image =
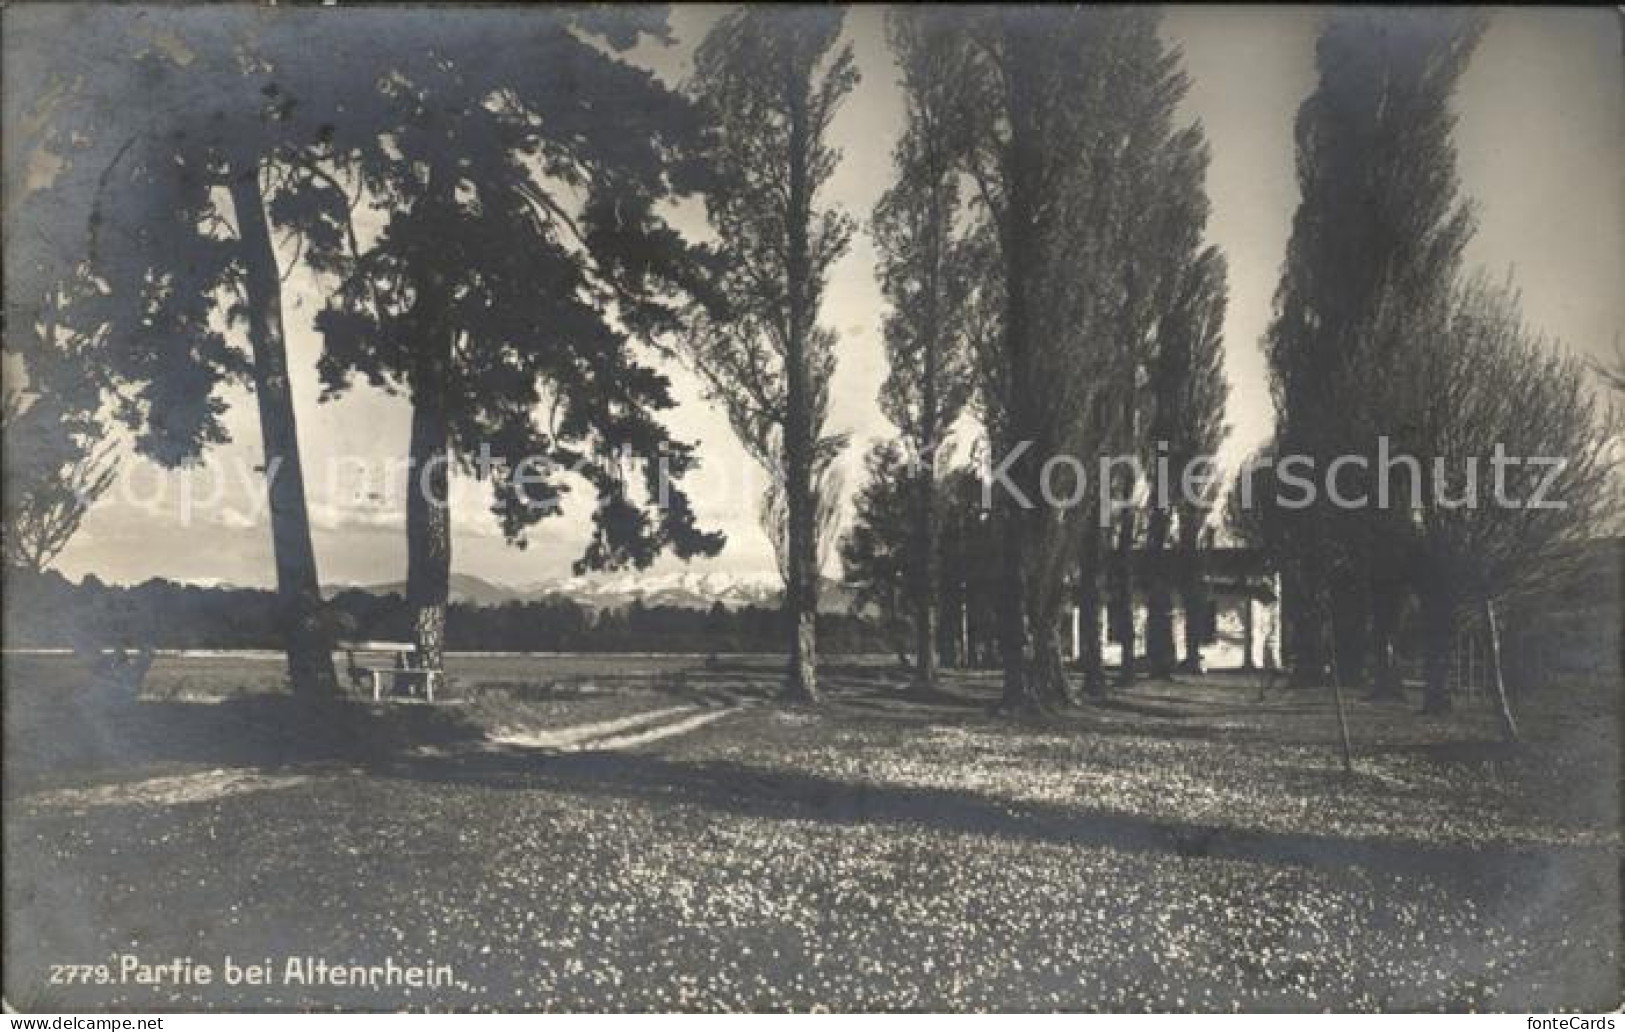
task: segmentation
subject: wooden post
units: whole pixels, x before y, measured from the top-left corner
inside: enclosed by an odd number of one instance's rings
[[[1519,737],[1517,727],[1510,706],[1503,677],[1499,634],[1493,600],[1486,597],[1481,603],[1488,633],[1489,659],[1489,674],[1498,705],[1498,712],[1504,739],[1509,743],[1516,743]]]
[[[1467,686],[1465,631],[1459,629],[1454,632],[1454,662],[1451,674],[1453,687],[1452,692],[1458,695],[1466,694]]]
[[[1343,766],[1345,774],[1352,774],[1354,770],[1352,756],[1351,742],[1338,668],[1338,661],[1336,643],[1336,634],[1331,634],[1330,639],[1330,673],[1341,743]],[[1327,623],[1331,624],[1328,613]]]
[[[1255,632],[1254,601],[1249,593],[1242,598],[1243,648],[1243,669],[1250,671],[1255,669]]]
[[[962,579],[959,612],[959,668],[964,669],[970,669],[976,665],[971,654],[971,637],[970,632],[968,582]]]
[[[1478,693],[1479,681],[1477,667],[1478,645],[1478,636],[1476,632],[1469,631],[1465,637],[1465,655],[1463,683],[1463,688],[1466,695],[1477,697]]]

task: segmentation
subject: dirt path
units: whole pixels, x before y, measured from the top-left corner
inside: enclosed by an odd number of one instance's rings
[[[311,780],[310,774],[265,774],[254,771],[218,769],[192,774],[156,777],[132,782],[121,782],[82,788],[69,788],[46,791],[24,797],[23,802],[31,806],[80,812],[104,806],[147,805],[165,806],[206,801],[248,793],[287,788]]]
[[[738,711],[739,707],[711,708],[686,703],[619,718],[534,731],[508,731],[491,735],[488,740],[499,745],[544,749],[565,752],[598,751],[624,751],[690,733]]]
[[[31,808],[78,813],[105,807],[132,806],[167,807],[293,787],[333,773],[330,768],[297,773],[271,772],[249,768],[219,768],[180,774],[167,774],[79,787],[63,787],[34,792],[21,797],[19,802]],[[696,731],[738,711],[738,707],[716,708],[683,703],[617,718],[572,724],[533,731],[515,730],[492,734],[484,741],[495,745],[564,752],[608,752],[629,751]],[[452,756],[462,751],[428,747],[417,752]]]

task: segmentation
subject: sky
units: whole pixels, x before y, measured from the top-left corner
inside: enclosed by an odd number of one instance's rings
[[[1625,133],[1620,16],[1606,9],[1499,9],[1458,89],[1456,139],[1463,192],[1476,202],[1479,227],[1467,259],[1501,277],[1509,271],[1521,288],[1528,320],[1577,351],[1602,358],[1615,353],[1625,321],[1620,285],[1625,282]],[[1297,195],[1292,132],[1296,109],[1313,85],[1313,43],[1320,12],[1313,8],[1214,6],[1167,9],[1162,30],[1182,50],[1192,85],[1182,116],[1203,125],[1211,144],[1209,239],[1227,253],[1231,299],[1225,326],[1230,433],[1220,457],[1233,464],[1268,434],[1272,420],[1260,340],[1267,325]],[[273,572],[252,395],[232,391],[228,424],[234,438],[197,470],[170,473],[128,456],[120,484],[93,511],[57,565],[66,575],[132,583],[156,576],[201,583],[270,584]],[[295,271],[284,292],[299,428],[318,560],[324,582],[369,584],[401,580],[405,570],[404,517],[398,477],[408,443],[407,401],[361,386],[338,401],[321,404],[314,366],[321,344],[310,323],[322,300],[315,282]],[[702,526],[725,531],[729,541],[719,558],[691,563],[694,570],[768,579],[774,562],[756,514],[763,477],[739,448],[722,413],[685,369],[668,367],[680,404],[666,417],[676,436],[696,443],[704,466],[687,480]],[[843,462],[846,494],[857,488],[867,444],[890,433],[875,398],[885,371],[874,249],[861,227],[849,252],[832,270],[822,321],[840,335],[829,427],[853,436]],[[844,157],[823,198],[864,222],[891,178],[891,152],[903,111],[878,7],[850,9],[844,31],[863,77],[830,130]],[[578,490],[559,517],[540,524],[522,551],[504,543],[477,484],[461,479],[454,487],[454,570],[501,583],[526,586],[565,577],[586,542],[591,497]],[[675,86],[688,74],[690,53],[718,9],[680,6],[672,11],[673,44],[644,43],[630,57]],[[679,227],[698,236],[706,233],[700,206],[688,203],[673,214]],[[680,561],[664,558],[655,571],[680,570]]]

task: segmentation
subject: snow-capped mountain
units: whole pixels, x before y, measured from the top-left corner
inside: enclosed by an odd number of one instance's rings
[[[649,606],[671,606],[681,608],[708,608],[718,601],[731,608],[778,605],[779,585],[773,579],[745,577],[718,571],[680,570],[667,573],[638,571],[595,572],[527,586],[523,591],[529,597],[564,597],[595,608],[616,608],[638,600]]]
[[[731,610],[748,607],[775,608],[781,604],[782,588],[772,575],[740,575],[717,571],[680,570],[660,573],[637,571],[596,572],[515,586],[497,583],[466,573],[453,573],[449,582],[452,602],[483,606],[499,606],[505,603],[565,599],[593,609],[617,609],[640,600],[645,606],[665,606],[688,609],[708,609],[718,601]],[[821,587],[820,610],[828,613],[847,612],[851,601],[850,590],[826,577]],[[365,585],[330,585],[324,590],[328,598],[344,590],[361,590],[375,595],[406,594],[403,581]]]

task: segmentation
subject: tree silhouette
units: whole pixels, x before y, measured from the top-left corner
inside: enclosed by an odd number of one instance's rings
[[[830,555],[838,540],[843,513],[840,505],[844,478],[839,466],[829,465],[821,470],[814,487],[818,505],[814,515],[814,537],[817,547],[817,569],[821,571],[827,568]],[[777,572],[782,583],[788,583],[790,575],[789,514],[782,481],[770,480],[763,491],[759,516],[760,525],[772,548]]]
[[[695,532],[686,499],[670,485],[694,462],[686,447],[667,442],[647,411],[669,403],[665,379],[630,360],[625,340],[672,330],[675,308],[657,299],[690,265],[686,248],[651,212],[670,189],[692,189],[699,176],[682,143],[698,126],[682,101],[607,54],[665,30],[658,11],[477,12],[451,21],[429,11],[174,11],[115,11],[79,32],[47,32],[55,57],[38,63],[47,115],[40,146],[60,168],[9,229],[58,243],[30,266],[15,296],[40,325],[41,298],[78,278],[95,285],[77,311],[80,331],[102,340],[103,375],[142,452],[174,465],[225,439],[219,387],[247,381],[257,393],[292,677],[298,689],[320,691],[333,683],[305,507],[279,293],[295,262],[335,283],[323,373],[335,393],[355,370],[382,382],[397,374],[425,385],[415,438],[430,496],[443,501],[445,440],[484,435],[503,456],[542,456],[579,469],[603,496],[587,563],[646,562],[653,543],[715,551],[721,540]],[[413,506],[415,590],[430,615],[450,557],[444,506]],[[551,505],[559,486],[516,462],[494,476],[504,526],[512,535]],[[523,405],[545,373],[567,398],[544,448],[524,427]],[[669,502],[656,522],[631,501],[620,448],[656,455],[665,447],[664,467],[651,463],[644,486]],[[357,205],[400,205],[377,233],[357,233]],[[453,369],[453,333],[493,349]],[[246,349],[211,321],[221,308],[247,339]],[[525,337],[534,353],[507,361],[499,347]],[[109,54],[88,76],[73,49]],[[556,338],[575,344],[547,358],[543,344]],[[579,455],[569,446],[591,438],[594,454]],[[613,305],[614,331],[594,314]],[[8,160],[8,185],[28,175]],[[475,295],[450,296],[482,275]],[[585,202],[566,208],[558,198],[581,193]]]
[[[1603,407],[1590,391],[1583,362],[1525,325],[1516,293],[1476,274],[1453,291],[1443,323],[1422,348],[1407,357],[1403,391],[1395,396],[1416,417],[1400,446],[1421,464],[1427,484],[1417,495],[1417,540],[1412,563],[1419,601],[1424,654],[1424,706],[1431,712],[1447,710],[1456,630],[1465,613],[1475,611],[1489,629],[1498,652],[1496,604],[1532,591],[1550,592],[1575,578],[1579,544],[1606,528],[1619,511],[1615,466],[1621,427],[1619,409]],[[1493,672],[1506,736],[1517,737],[1498,668]],[[1492,467],[1497,454],[1514,460],[1499,472]]]
[[[508,539],[523,546],[527,528],[559,510],[570,472],[583,478],[598,494],[592,539],[577,568],[647,567],[664,547],[683,557],[718,552],[723,538],[697,530],[692,509],[676,482],[696,463],[690,446],[672,440],[654,414],[673,405],[668,378],[639,360],[638,341],[657,343],[680,328],[679,309],[699,282],[699,256],[654,211],[659,202],[702,183],[694,155],[700,125],[691,107],[647,74],[612,57],[646,35],[662,36],[665,26],[652,12],[489,12],[419,36],[384,69],[371,133],[333,155],[336,167],[353,172],[358,197],[386,215],[372,241],[335,240],[323,260],[341,273],[342,284],[316,323],[326,339],[321,371],[328,398],[347,391],[356,376],[411,397],[412,415],[407,503],[408,585],[420,661],[435,668],[442,662],[451,560],[448,482],[454,465],[489,480],[495,512]]]
[[[309,152],[329,145],[332,81],[302,72],[346,67],[327,49],[291,71],[312,38],[307,15],[266,19],[244,11],[115,9],[88,18],[44,16],[32,35],[38,132],[23,145],[27,161],[52,168],[41,183],[7,163],[8,184],[26,187],[8,215],[8,233],[28,245],[7,250],[26,255],[6,297],[10,324],[31,332],[40,351],[82,349],[82,370],[113,396],[116,416],[136,432],[136,451],[170,467],[196,460],[209,446],[226,441],[220,388],[238,382],[254,390],[261,431],[282,627],[293,687],[307,697],[336,691],[306,508],[282,317],[281,284],[286,277],[272,232],[279,227],[300,240],[332,235],[342,213],[330,206],[335,196],[297,173]],[[302,87],[297,98],[285,88],[290,77]],[[224,314],[225,333],[213,318]]]
[[[1450,98],[1483,30],[1483,16],[1455,11],[1350,11],[1329,16],[1316,45],[1317,87],[1299,110],[1296,127],[1300,195],[1266,346],[1277,418],[1276,442],[1282,454],[1310,455],[1322,470],[1338,455],[1365,455],[1374,465],[1377,436],[1399,436],[1406,416],[1391,397],[1405,350],[1418,346],[1456,277],[1473,222],[1470,208],[1458,200]],[[1338,677],[1347,685],[1362,677],[1368,653],[1377,657],[1376,688],[1393,690],[1387,640],[1370,647],[1369,628],[1391,635],[1397,587],[1402,584],[1403,522],[1377,509],[1339,510],[1324,496],[1314,507],[1282,514],[1285,608],[1294,681],[1311,683],[1325,668],[1327,634],[1337,634]],[[1352,475],[1343,490],[1356,493]]]
[[[970,398],[974,385],[971,364],[972,302],[981,254],[962,229],[961,171],[963,83],[955,74],[955,42],[949,22],[936,13],[913,10],[888,14],[888,36],[900,66],[907,121],[893,156],[898,180],[877,203],[872,222],[882,290],[890,306],[883,330],[889,370],[880,392],[881,409],[896,428],[918,474],[910,477],[914,566],[905,591],[913,610],[916,664],[915,692],[930,694],[938,680],[938,469],[951,431]]]
[[[1071,695],[1061,663],[1060,623],[1069,575],[1091,538],[1078,528],[1096,517],[1089,492],[1105,489],[1088,478],[1081,507],[1044,503],[1043,478],[1052,458],[1098,456],[1112,440],[1143,441],[1139,412],[1156,316],[1168,290],[1165,240],[1161,239],[1175,107],[1188,86],[1176,53],[1160,40],[1156,13],[1115,9],[1006,8],[963,15],[960,77],[968,89],[966,164],[987,238],[996,257],[985,293],[999,305],[998,332],[982,337],[978,355],[983,407],[995,463],[1013,489],[996,488],[1002,570],[1001,635],[1005,706],[1021,707]]]
[[[865,457],[866,479],[856,495],[853,518],[840,544],[845,583],[855,588],[854,608],[875,611],[901,657],[920,645],[910,597],[912,580],[921,563],[915,551],[923,541],[916,531],[917,482],[924,472],[898,442],[877,442]],[[938,525],[936,567],[941,571],[939,616],[934,647],[945,659],[961,667],[975,665],[996,628],[997,550],[988,513],[982,507],[980,481],[970,467],[940,470],[935,491]]]
[[[785,602],[791,628],[788,695],[806,701],[816,700],[819,487],[845,439],[824,432],[836,337],[817,320],[829,269],[848,247],[853,227],[846,215],[818,207],[818,196],[835,170],[840,154],[825,141],[836,110],[858,80],[851,49],[837,43],[843,16],[837,8],[751,9],[723,14],[698,47],[690,90],[716,127],[707,156],[716,178],[706,194],[707,212],[720,239],[723,264],[717,283],[723,308],[699,320],[688,341],[688,354],[747,450],[783,485],[787,558]]]
[[[1179,666],[1190,672],[1201,672],[1199,625],[1204,606],[1200,560],[1202,532],[1221,487],[1216,478],[1204,485],[1184,475],[1198,471],[1195,463],[1213,458],[1228,429],[1223,420],[1228,389],[1223,370],[1223,331],[1227,300],[1226,263],[1216,247],[1200,250],[1195,261],[1182,271],[1173,304],[1160,322],[1158,345],[1151,376],[1154,412],[1153,435],[1166,454],[1172,499],[1153,499],[1153,514],[1166,530],[1170,518],[1177,518],[1176,560],[1170,572],[1166,556],[1152,552],[1153,595],[1179,589],[1185,620],[1184,657]],[[1148,655],[1154,671],[1166,673],[1172,665],[1175,648],[1168,620],[1153,628],[1148,618]],[[1168,611],[1161,598],[1150,607],[1149,618]]]
[[[1226,390],[1222,374],[1222,333],[1227,301],[1225,260],[1217,248],[1203,245],[1209,206],[1204,187],[1210,151],[1201,128],[1194,125],[1170,136],[1154,159],[1155,192],[1129,245],[1138,286],[1129,296],[1143,292],[1150,302],[1146,313],[1129,318],[1150,318],[1149,347],[1132,349],[1143,368],[1135,377],[1145,388],[1125,395],[1140,411],[1126,413],[1120,431],[1151,472],[1144,515],[1144,545],[1146,552],[1146,665],[1152,677],[1170,675],[1177,661],[1172,622],[1173,590],[1179,582],[1189,588],[1197,574],[1184,566],[1194,555],[1194,533],[1175,557],[1169,555],[1176,514],[1183,523],[1194,521],[1211,499],[1182,499],[1187,465],[1215,449],[1222,434]],[[1131,602],[1132,532],[1119,538],[1117,605]],[[1132,679],[1132,612],[1124,612],[1117,621],[1125,643],[1124,678]],[[1165,462],[1168,477],[1156,471]],[[1125,528],[1134,512],[1125,513]]]
[[[918,620],[918,612],[910,613],[911,580],[920,564],[915,550],[924,542],[915,532],[914,502],[923,470],[910,462],[901,445],[883,440],[874,444],[864,458],[866,478],[855,497],[852,523],[840,544],[844,581],[855,589],[853,603],[855,610],[874,609],[900,657],[908,654],[910,616]]]
[[[36,381],[29,392],[6,384],[0,404],[0,437],[4,442],[4,485],[3,554],[5,567],[39,573],[49,567],[77,532],[89,508],[111,487],[119,466],[114,443],[103,441],[102,428],[92,412],[74,408],[57,394],[44,392]]]

